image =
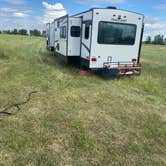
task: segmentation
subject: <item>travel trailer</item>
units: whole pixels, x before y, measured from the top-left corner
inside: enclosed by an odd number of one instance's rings
[[[141,46],[143,34],[144,24],[144,15],[124,10],[120,10],[113,7],[109,7],[104,9],[98,8],[94,8],[84,12],[71,16],[65,16],[54,20],[53,24],[54,30],[54,48],[55,54],[59,56],[64,59],[66,63],[74,62],[79,63],[81,67],[85,67],[90,69],[93,71],[102,71],[104,70],[117,71],[119,75],[125,75],[140,74],[141,70],[140,58]],[[53,35],[53,32],[48,34]],[[53,38],[51,36],[47,38]]]
[[[52,50],[50,51],[54,51],[55,37],[55,33],[54,24],[53,23],[49,23],[47,24],[46,25],[46,41],[47,49]]]

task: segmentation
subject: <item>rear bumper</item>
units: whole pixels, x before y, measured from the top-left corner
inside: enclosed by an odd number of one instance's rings
[[[131,65],[132,64],[128,65],[127,64],[123,65],[118,65],[117,67],[109,65],[110,64],[105,64],[104,67],[106,70],[115,71],[117,71],[117,75],[121,76],[125,76],[126,74],[126,76],[133,75],[140,75],[141,73],[142,66],[140,64],[138,65],[135,64]]]

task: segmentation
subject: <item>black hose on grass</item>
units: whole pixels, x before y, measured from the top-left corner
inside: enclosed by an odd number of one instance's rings
[[[15,109],[16,107],[19,112],[21,110],[20,106],[27,104],[31,99],[32,95],[33,94],[37,93],[37,91],[33,91],[29,93],[28,96],[28,97],[25,101],[14,104],[7,106],[3,109],[2,110],[1,112],[0,110],[0,115],[5,115],[10,116],[14,114],[9,112],[8,111],[8,110],[14,107]]]

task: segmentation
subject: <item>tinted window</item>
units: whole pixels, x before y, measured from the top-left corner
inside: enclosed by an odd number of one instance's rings
[[[71,36],[74,37],[80,37],[80,27],[78,26],[72,26],[71,29]]]
[[[90,26],[89,25],[85,25],[85,39],[89,39],[89,34]]]
[[[60,25],[60,21],[57,21],[57,26],[59,29]]]
[[[60,28],[60,38],[66,38],[66,26],[64,26]]]
[[[101,44],[109,44],[126,45],[134,45],[135,41],[136,33],[136,25],[130,24],[115,23],[109,22],[101,22],[99,23],[98,38],[98,43]]]

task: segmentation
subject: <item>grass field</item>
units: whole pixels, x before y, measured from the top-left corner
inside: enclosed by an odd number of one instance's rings
[[[92,165],[97,166],[109,166],[114,165],[121,166],[141,166],[145,165],[152,166],[166,165],[166,46],[144,45],[142,51],[142,59],[143,69],[142,76],[123,79],[108,79],[97,76],[86,77],[78,75],[74,67],[67,66],[60,62],[45,49],[45,39],[29,37],[0,35],[0,109],[6,105],[20,101],[25,100],[29,92],[37,89],[38,93],[33,95],[30,102],[22,106],[20,112],[14,109],[9,111],[17,114],[10,116],[0,116],[0,166],[10,166],[14,165],[19,166],[59,166],[70,166],[68,165],[76,166],[80,165],[85,166]]]

